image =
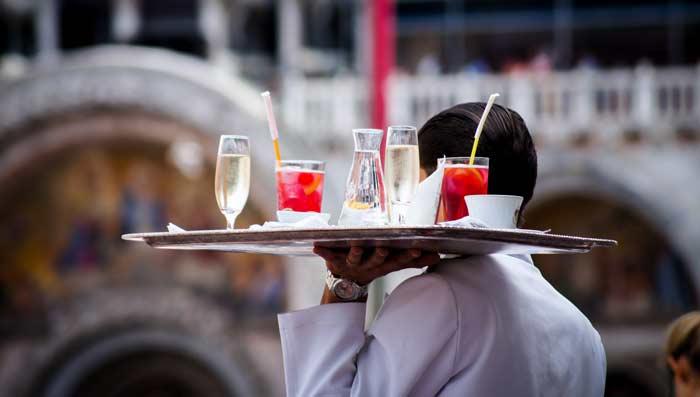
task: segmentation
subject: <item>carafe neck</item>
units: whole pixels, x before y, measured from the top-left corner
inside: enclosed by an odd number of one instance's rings
[[[353,132],[355,148],[355,151],[378,151],[380,150],[383,134],[383,130],[377,129],[354,129]]]

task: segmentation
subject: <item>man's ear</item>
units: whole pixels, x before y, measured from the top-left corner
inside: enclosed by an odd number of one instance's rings
[[[420,168],[419,181],[421,181],[421,182],[428,177],[428,175],[426,171],[422,168]]]

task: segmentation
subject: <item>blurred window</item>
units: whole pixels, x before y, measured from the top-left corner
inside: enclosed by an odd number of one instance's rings
[[[142,29],[135,43],[143,45],[169,48],[173,50],[200,56],[205,56],[205,42],[198,25],[198,0],[170,0],[166,1],[146,0],[141,2]]]
[[[274,8],[261,6],[252,5],[246,9],[246,16],[243,23],[244,27],[242,37],[232,37],[231,40],[234,44],[234,48],[244,53],[263,53],[272,54],[276,52],[276,37],[278,28],[275,17]],[[232,30],[236,32],[241,31],[232,25]]]
[[[0,55],[9,53],[14,54],[30,55],[34,53],[35,49],[35,35],[33,22],[30,16],[26,15],[19,15],[10,12],[0,7]]]
[[[55,2],[59,5],[58,11],[60,39],[58,44],[64,49],[72,49],[90,46],[110,42],[111,10],[111,2],[104,0],[99,1],[89,0],[64,0]]]

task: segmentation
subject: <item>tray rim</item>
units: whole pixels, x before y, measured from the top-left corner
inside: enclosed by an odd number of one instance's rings
[[[360,227],[296,228],[254,229],[233,229],[196,230],[177,232],[156,232],[123,234],[122,239],[129,241],[142,241],[153,247],[178,246],[179,240],[184,244],[192,244],[190,238],[200,236],[214,237],[211,241],[203,242],[202,249],[206,249],[206,244],[225,243],[269,243],[282,240],[312,241],[363,240],[395,240],[416,238],[423,239],[440,239],[461,240],[466,239],[530,245],[542,245],[532,241],[531,237],[544,236],[553,238],[546,242],[546,246],[553,248],[574,249],[590,249],[596,247],[614,247],[618,245],[615,240],[563,235],[533,231],[506,229],[476,228],[433,225],[429,226],[382,226]],[[162,237],[174,237],[175,241],[159,242]],[[363,236],[345,235],[353,232],[362,232]],[[319,237],[317,233],[325,233],[324,237]],[[290,233],[295,236],[289,238]],[[393,235],[387,236],[387,232]]]

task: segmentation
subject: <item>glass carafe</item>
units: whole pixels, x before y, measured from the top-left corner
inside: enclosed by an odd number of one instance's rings
[[[355,147],[354,158],[346,184],[345,199],[338,224],[342,226],[385,225],[389,222],[386,210],[386,200],[383,175],[379,150],[381,145],[383,131],[376,129],[353,129]]]

